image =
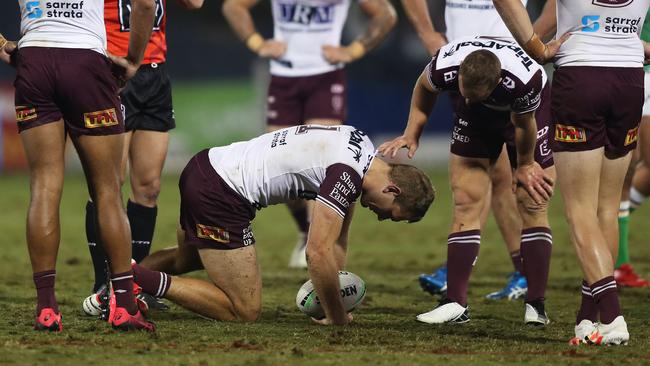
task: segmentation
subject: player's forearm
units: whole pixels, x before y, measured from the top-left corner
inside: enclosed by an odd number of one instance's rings
[[[408,121],[404,134],[419,139],[431,113],[435,104],[437,97],[437,92],[429,90],[423,85],[429,81],[423,80],[424,76],[424,72],[419,78],[414,89],[412,97]]]
[[[146,47],[150,39],[155,15],[155,2],[152,0],[133,0],[130,18],[130,32],[129,47],[126,59],[134,64],[139,65],[142,61]]]
[[[359,42],[364,48],[364,51],[367,52],[375,48],[385,37],[395,25],[397,21],[397,17],[395,9],[387,0],[366,0],[366,2],[364,10],[369,13],[371,18],[366,30],[361,36],[357,38],[355,42]]]
[[[533,33],[533,27],[526,9],[520,0],[493,0],[493,3],[496,9],[509,30],[518,43],[523,46],[530,40]]]
[[[426,0],[402,0],[402,5],[408,18],[415,29],[418,36],[429,51],[430,45],[435,42],[435,37],[437,32],[432,22],[427,5]]]
[[[221,8],[224,16],[232,29],[240,40],[245,41],[253,35],[257,33],[253,20],[250,13],[250,9],[239,2],[235,0],[226,0]]]
[[[342,325],[347,324],[348,320],[341,298],[340,291],[340,286],[338,276],[338,265],[333,250],[328,250],[323,247],[333,248],[334,245],[319,245],[310,241],[307,248],[308,271],[326,315],[334,325]],[[310,245],[317,248],[310,251]]]
[[[535,119],[533,115],[534,112],[530,112],[525,115],[519,115],[512,119],[515,126],[515,142],[517,154],[517,167],[534,163],[534,154],[537,137],[537,131]]]
[[[543,41],[547,41],[552,39],[557,27],[556,8],[556,0],[548,0],[545,5],[542,12],[538,18],[533,25],[534,32],[538,34]]]

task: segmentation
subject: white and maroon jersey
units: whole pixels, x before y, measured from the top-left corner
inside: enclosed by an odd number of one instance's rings
[[[493,0],[446,0],[445,10],[446,36],[449,42],[465,37],[481,35],[496,37],[505,37],[512,38],[511,34],[501,19],[493,4]],[[521,0],[525,7],[528,0]]]
[[[561,35],[567,32],[571,32],[571,36],[560,48],[557,54],[555,64],[559,66],[597,66],[620,67],[642,67],[644,59],[643,47],[639,37],[650,2],[650,0],[557,0],[557,36]]]
[[[486,107],[497,110],[511,111],[518,114],[526,113],[536,110],[540,103],[542,90],[546,84],[547,77],[543,67],[533,60],[514,42],[506,40],[481,37],[468,37],[450,43],[442,47],[427,66],[426,70],[430,84],[437,91],[447,90],[459,92],[458,81],[458,73],[460,65],[467,55],[478,50],[486,50],[495,54],[500,61],[502,81],[495,89],[487,100],[483,102]]]
[[[104,22],[104,0],[42,0],[38,1],[26,0],[19,0],[21,15],[21,38],[18,44],[18,48],[27,47],[43,47],[89,49],[104,54],[106,47],[106,36]]]
[[[349,207],[360,195],[362,180],[375,155],[374,146],[364,132],[351,126],[336,126],[302,125],[279,130],[265,134],[248,141],[235,143],[224,147],[216,147],[209,150],[210,162],[215,170],[230,187],[257,207],[261,207],[281,203],[298,198],[315,199],[323,203],[344,218]]]
[[[274,21],[274,40],[286,42],[287,46],[286,53],[278,60],[271,60],[271,74],[277,76],[294,77],[316,75],[332,71],[343,67],[342,64],[334,65],[325,60],[322,54],[322,46],[326,45],[339,46],[342,32],[348,13],[351,0],[272,0],[272,10]]]

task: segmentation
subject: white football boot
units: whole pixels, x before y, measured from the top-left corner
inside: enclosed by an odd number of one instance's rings
[[[530,303],[526,302],[525,305],[525,311],[524,320],[525,324],[529,325],[540,326],[544,326],[550,323],[550,321],[545,310],[543,301],[535,301]]]
[[[574,327],[575,336],[569,340],[569,345],[578,345],[587,343],[586,339],[594,332],[596,331],[596,324],[591,321],[587,319],[584,319],[579,322],[579,324]]]
[[[438,306],[432,310],[423,314],[419,314],[416,318],[417,321],[429,324],[458,323],[465,323],[470,321],[469,312],[468,307],[464,307],[458,303],[447,300],[442,300]]]
[[[623,317],[619,315],[610,324],[603,324],[601,323],[596,326],[596,330],[591,333],[587,338],[587,343],[597,345],[627,345],[629,338],[629,334],[626,323]]]
[[[307,233],[299,233],[297,242],[291,255],[289,263],[289,268],[305,269],[307,268],[306,251],[306,247]]]

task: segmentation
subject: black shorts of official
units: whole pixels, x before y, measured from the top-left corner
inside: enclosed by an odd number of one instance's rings
[[[125,131],[144,130],[166,132],[175,128],[175,121],[172,100],[172,94],[171,83],[164,63],[157,64],[156,63],[142,65],[139,69],[135,76],[128,82],[124,90],[120,93],[120,97],[125,120]]]

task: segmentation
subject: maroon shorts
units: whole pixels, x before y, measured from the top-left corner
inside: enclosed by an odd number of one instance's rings
[[[451,96],[455,112],[450,152],[463,157],[497,159],[501,153],[505,142],[511,165],[515,169],[517,160],[514,133],[514,127],[511,122],[511,112],[491,109],[481,104],[467,105],[462,97],[456,94]],[[549,133],[551,120],[550,103],[550,89],[548,85],[542,90],[541,103],[535,113],[537,128],[537,140],[535,150],[535,160],[543,169],[554,165],[553,156],[549,144]]]
[[[344,121],[346,117],[347,101],[346,93],[347,86],[344,69],[311,76],[301,77],[288,77],[272,76],[269,88],[267,102],[267,121],[268,125],[285,126],[300,125],[311,119],[327,119]]]
[[[111,71],[111,64],[106,57],[92,50],[36,47],[26,47],[19,50],[16,59],[17,75],[14,83],[15,93],[16,118],[20,132],[49,123],[64,119],[67,131],[73,138],[82,135],[108,135],[124,133],[124,125],[118,97],[118,87]]]
[[[182,172],[179,183],[181,199],[180,224],[185,233],[185,243],[201,248],[210,248],[224,250],[235,249],[255,244],[255,241],[251,227],[251,222],[255,216],[256,210],[253,205],[227,185],[224,181],[215,171],[210,163],[207,149],[202,151],[193,157]]]
[[[553,151],[585,151],[604,147],[606,156],[612,159],[624,156],[635,148],[638,137],[638,127],[640,122],[644,100],[644,72],[642,68],[586,67],[561,67],[554,74],[552,93],[553,130],[554,136],[552,147]]]

